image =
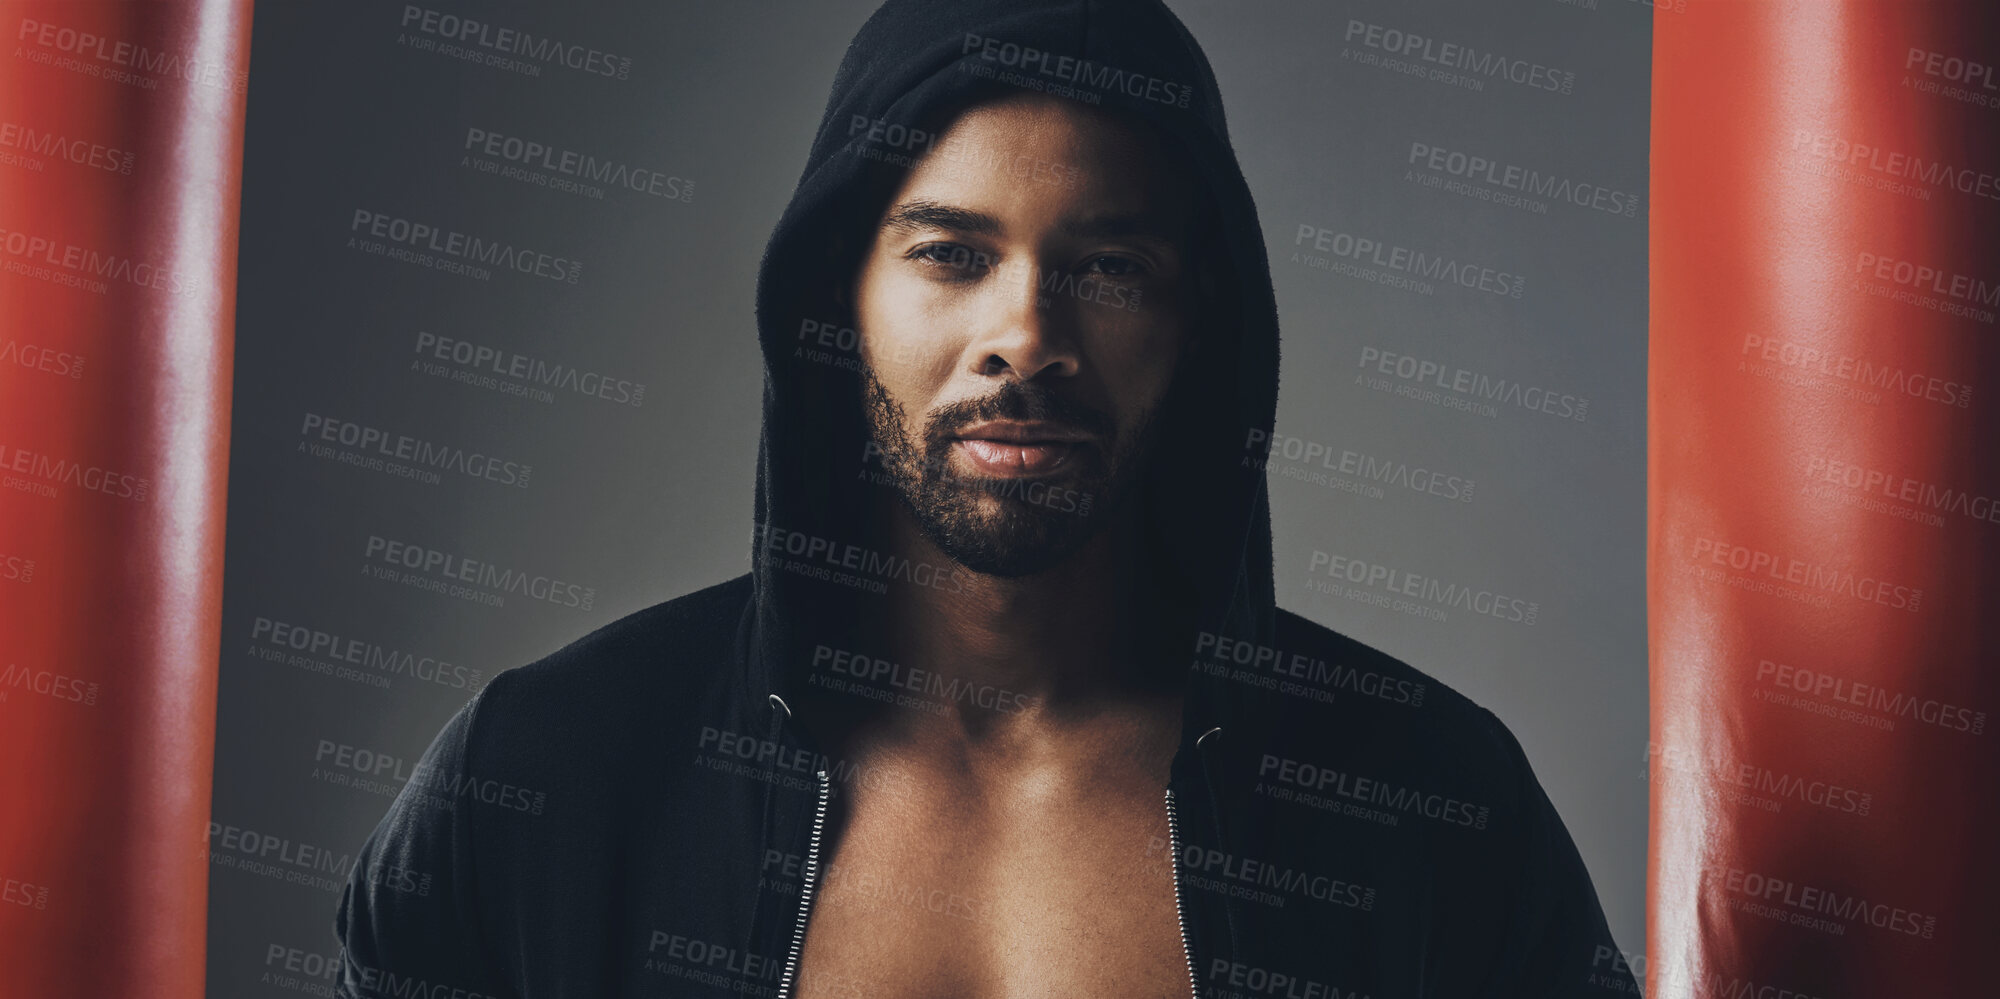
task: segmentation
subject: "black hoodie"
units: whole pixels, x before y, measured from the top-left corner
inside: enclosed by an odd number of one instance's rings
[[[1263,461],[1276,409],[1279,328],[1262,233],[1228,138],[1218,87],[1199,46],[1174,16],[1154,0],[890,0],[861,28],[843,59],[800,182],[772,237],[759,273],[757,319],[766,373],[750,574],[621,618],[538,662],[501,673],[444,727],[359,856],[335,922],[343,944],[342,995],[365,997],[784,994],[802,930],[828,798],[871,775],[821,754],[792,705],[838,653],[869,654],[852,625],[908,586],[959,587],[968,569],[901,560],[865,528],[882,497],[858,403],[860,353],[838,297],[888,195],[959,109],[990,94],[1035,90],[1148,121],[1192,169],[1221,224],[1204,257],[1219,275],[1204,314],[1203,354],[1169,393],[1185,401],[1159,427],[1177,446],[1149,468],[1140,506],[1156,565],[1188,602],[1175,627],[1189,639],[1183,733],[1165,796],[1174,840],[1155,845],[1179,892],[1192,992],[1277,998],[1635,995],[1576,851],[1513,737],[1493,715],[1408,665],[1276,607]]]

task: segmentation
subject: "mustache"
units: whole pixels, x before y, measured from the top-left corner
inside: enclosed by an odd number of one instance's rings
[[[976,422],[991,420],[1008,420],[1048,422],[1089,433],[1104,441],[1115,439],[1116,426],[1109,414],[1031,383],[1005,383],[993,395],[951,403],[936,409],[926,420],[924,436],[927,445],[940,448],[953,439],[960,428]]]

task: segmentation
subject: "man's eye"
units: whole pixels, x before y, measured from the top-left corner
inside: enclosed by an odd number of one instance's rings
[[[914,248],[905,256],[928,265],[960,271],[970,274],[983,270],[992,264],[989,254],[955,243],[927,243]]]
[[[1102,255],[1091,258],[1086,264],[1085,270],[1108,276],[1124,276],[1137,273],[1141,267],[1139,262],[1128,257],[1113,255]]]

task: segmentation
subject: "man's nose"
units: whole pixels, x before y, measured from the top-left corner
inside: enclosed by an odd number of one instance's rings
[[[1079,372],[1080,358],[1068,311],[1045,290],[1042,278],[1047,272],[1038,265],[1025,263],[999,268],[988,286],[992,294],[990,318],[972,352],[975,372],[987,376],[1002,376],[1011,373],[1018,382],[1040,377],[1069,377]]]

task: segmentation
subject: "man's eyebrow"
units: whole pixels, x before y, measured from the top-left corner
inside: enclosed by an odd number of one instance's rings
[[[912,233],[924,230],[943,230],[984,235],[998,235],[1002,228],[997,219],[984,213],[925,200],[919,200],[896,205],[884,217],[880,225],[881,230]]]
[[[883,231],[909,233],[936,230],[985,235],[999,235],[1003,228],[998,219],[986,213],[927,200],[918,200],[895,205],[883,218],[880,227]],[[1065,219],[1058,227],[1064,235],[1082,239],[1123,238],[1140,240],[1171,248],[1178,244],[1177,233],[1151,213],[1120,213]]]

